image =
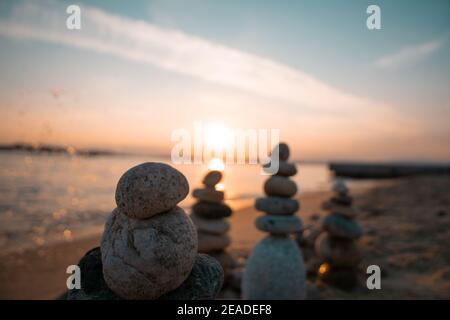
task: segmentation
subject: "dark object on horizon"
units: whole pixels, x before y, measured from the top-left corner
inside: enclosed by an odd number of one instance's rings
[[[390,164],[386,163],[382,164],[368,163],[332,163],[328,164],[330,169],[336,176],[341,177],[364,179],[378,179],[393,178],[416,175],[435,175],[450,174],[450,164],[410,164],[392,163]]]
[[[34,153],[64,154],[83,156],[121,155],[122,153],[117,152],[108,150],[94,149],[76,149],[72,147],[68,146],[54,145],[50,145],[44,144],[34,145],[26,143],[17,143],[13,144],[0,144],[0,151],[20,151]]]

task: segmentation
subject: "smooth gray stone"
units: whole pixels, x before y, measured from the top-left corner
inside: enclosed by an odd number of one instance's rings
[[[147,162],[136,166],[125,172],[119,180],[116,189],[115,197],[118,208],[125,214],[132,218],[145,219],[149,218],[155,215],[169,210],[173,208],[189,194],[189,186],[187,181],[183,174],[177,170],[166,164],[162,163]]]
[[[299,203],[297,200],[293,199],[278,197],[265,197],[263,198],[257,198],[255,202],[255,208],[260,211],[262,211],[268,214],[275,215],[289,215],[293,214],[299,210]]]
[[[363,233],[363,231],[359,224],[354,221],[337,214],[333,214],[326,217],[323,223],[323,229],[329,232],[333,236],[350,239],[357,239],[361,237]]]
[[[219,292],[223,284],[224,274],[221,266],[215,259],[207,255],[202,254],[198,254],[195,260],[194,265],[187,279],[176,289],[161,296],[158,300],[191,300],[214,299]],[[73,289],[68,292],[66,299],[71,300],[123,300],[107,287],[103,279],[102,264],[100,253],[100,249],[96,248],[88,252],[79,265],[82,271],[82,288],[79,290]],[[89,252],[96,250],[95,256]],[[88,261],[82,262],[86,257],[89,256]],[[88,286],[91,289],[87,290]]]
[[[228,246],[230,245],[231,241],[230,237],[226,234],[218,235],[214,235],[212,234],[199,231],[198,234],[198,252],[205,253],[210,253],[210,252],[219,250],[224,249]]]
[[[213,234],[220,235],[225,233],[230,229],[230,225],[228,221],[224,218],[214,219],[206,219],[199,216],[197,215],[199,214],[192,213],[190,216],[195,225],[199,231],[205,232]]]
[[[222,176],[222,172],[213,170],[215,171],[209,171],[204,178],[203,181],[202,181],[205,186],[209,187],[213,187],[218,184],[221,180],[223,175]]]
[[[286,162],[284,161],[280,161],[279,164],[279,169],[276,175],[288,177],[293,176],[297,174],[297,169],[295,163]]]
[[[194,189],[193,193],[193,197],[202,201],[213,203],[219,203],[223,201],[224,199],[224,193],[223,191],[219,191],[212,188],[205,188],[203,189]]]
[[[279,160],[282,161],[287,161],[290,155],[290,151],[288,145],[285,143],[280,143],[279,145],[275,146],[272,152],[272,155],[276,154],[278,151],[279,155]]]
[[[205,254],[198,254],[191,272],[186,280],[176,289],[160,297],[160,300],[208,300],[215,299],[222,287],[224,279],[224,273],[222,268],[218,261],[212,257]]]
[[[293,176],[297,173],[297,169],[295,163],[292,163],[284,161],[279,161],[278,164],[278,170],[275,174],[275,175],[288,177]],[[267,173],[272,173],[269,169],[273,163],[269,162],[268,164],[263,165],[263,170]]]
[[[301,221],[298,217],[293,215],[285,216],[278,215],[278,216],[267,215],[256,218],[256,228],[262,231],[268,232],[272,234],[288,234],[302,231],[302,225]]]
[[[357,246],[353,240],[338,238],[331,237],[326,233],[322,233],[319,237],[316,242],[316,251],[320,257],[333,266],[340,267],[354,267],[358,265],[361,260],[361,256]]]
[[[242,287],[243,295],[243,299],[258,300],[287,300],[304,299],[306,294],[306,271],[302,255],[296,243],[287,237],[282,237],[268,236],[256,245],[252,251],[247,261],[243,277]]]
[[[181,208],[177,207],[172,210],[145,220],[131,219],[117,209],[113,211],[106,223],[101,245],[104,278],[109,288],[124,299],[156,299],[162,295],[180,286],[190,273],[197,253],[197,232],[191,220]]]
[[[196,203],[192,207],[192,212],[202,218],[207,219],[218,219],[225,218],[231,216],[232,212],[231,208],[224,203],[217,203],[205,202],[201,201]]]
[[[277,176],[273,176],[266,180],[264,185],[264,189],[265,193],[269,196],[290,197],[294,196],[297,192],[297,188],[296,183],[286,177]]]

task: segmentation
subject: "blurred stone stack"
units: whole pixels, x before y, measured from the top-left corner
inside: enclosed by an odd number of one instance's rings
[[[191,218],[197,228],[198,238],[198,251],[201,253],[206,253],[217,259],[223,268],[226,281],[230,271],[235,267],[235,261],[225,249],[229,246],[231,241],[228,233],[230,225],[226,218],[230,217],[232,213],[231,208],[224,203],[224,191],[217,190],[217,186],[222,179],[223,175],[222,172],[213,170],[208,172],[202,181],[204,186],[203,188],[195,189],[192,196],[198,200],[192,207]]]
[[[79,266],[82,272],[81,289],[71,289],[68,294],[69,299],[212,299],[218,294],[223,282],[223,272],[216,260],[206,255],[197,255],[197,236],[195,228],[191,220],[177,204],[186,197],[189,191],[189,185],[183,174],[168,165],[160,163],[144,163],[130,169],[120,178],[116,190],[116,208],[107,220],[100,248],[91,249],[81,260]]]
[[[290,151],[286,144],[282,143],[274,148],[271,158],[271,163],[266,168],[279,166],[277,173],[269,178],[264,185],[266,197],[257,199],[255,203],[256,209],[267,214],[256,219],[256,227],[260,230],[270,234],[257,244],[252,251],[246,263],[243,279],[242,290],[244,299],[304,299],[306,294],[306,277],[303,259],[301,252],[295,241],[291,237],[292,233],[301,232],[302,226],[301,221],[295,214],[299,207],[298,201],[292,198],[297,192],[297,186],[289,177],[295,175],[297,171],[295,164],[288,161]]]
[[[324,282],[342,289],[349,290],[355,287],[357,283],[357,268],[360,261],[360,253],[355,241],[362,236],[363,231],[359,224],[354,220],[357,214],[352,205],[352,198],[349,196],[347,187],[343,181],[337,180],[333,186],[334,196],[328,201],[323,204],[323,209],[329,212],[328,216],[324,219],[322,227],[323,231],[316,241],[316,252],[323,262],[320,266],[318,272],[319,278]]]

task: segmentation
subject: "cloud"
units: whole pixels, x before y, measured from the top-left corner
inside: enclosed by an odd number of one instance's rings
[[[394,68],[402,65],[414,63],[424,59],[439,49],[443,46],[445,41],[441,39],[423,43],[416,45],[406,46],[402,48],[398,51],[392,54],[386,55],[378,59],[375,63],[375,65],[381,68]]]
[[[347,108],[352,105],[361,104],[361,99],[336,89],[301,71],[265,58],[236,50],[232,48],[175,30],[166,29],[144,22],[113,15],[91,7],[82,6],[82,31],[73,31],[65,29],[65,20],[67,16],[63,7],[52,2],[23,3],[14,7],[9,18],[0,22],[0,34],[12,37],[45,41],[107,53],[124,59],[137,61],[198,78],[210,82],[233,87],[272,98],[287,100],[303,106],[330,108],[330,101],[333,101],[333,108]]]
[[[71,47],[81,48],[158,67],[173,72],[186,75],[205,81],[234,88],[260,96],[291,104],[300,109],[304,108],[315,110],[317,116],[331,115],[345,119],[346,123],[359,124],[369,131],[370,123],[373,132],[394,132],[398,134],[402,127],[407,134],[411,129],[411,123],[392,108],[374,101],[345,92],[329,85],[302,71],[263,57],[237,50],[208,40],[184,33],[178,30],[163,28],[143,21],[139,21],[111,14],[95,8],[82,5],[81,10],[82,30],[68,30],[65,23],[67,16],[65,9],[61,4],[49,1],[39,2],[22,2],[15,4],[7,18],[0,20],[0,35],[16,38],[43,41]],[[425,48],[420,51],[430,51]]]

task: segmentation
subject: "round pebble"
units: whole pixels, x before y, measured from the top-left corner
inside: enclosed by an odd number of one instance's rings
[[[247,260],[243,276],[242,285],[243,299],[248,300],[300,300],[305,298],[306,290],[306,271],[302,255],[296,243],[292,240],[286,237],[278,237],[268,236],[256,245]]]
[[[257,228],[262,231],[268,232],[272,234],[288,234],[301,231],[302,229],[302,224],[300,219],[296,216],[277,216],[268,215],[262,216],[257,218],[255,224]]]
[[[201,217],[207,219],[218,219],[227,217],[231,216],[232,212],[230,207],[223,203],[198,202],[192,206],[192,212]]]
[[[118,182],[115,195],[117,205],[123,213],[132,218],[142,219],[146,219],[158,214],[169,210],[173,208],[186,197],[189,191],[189,186],[187,181],[182,173],[168,165],[163,163],[155,163],[149,162],[135,166],[124,173]]]
[[[363,231],[359,224],[354,221],[350,219],[345,218],[339,215],[334,214],[326,217],[323,223],[323,229],[327,231],[332,235],[338,237],[350,239],[357,239],[363,235]]]
[[[230,225],[228,221],[224,218],[214,219],[206,219],[201,217],[197,214],[193,213],[190,217],[199,231],[205,232],[208,233],[220,235],[225,233],[230,229]]]
[[[214,203],[219,203],[223,201],[224,199],[224,192],[216,190],[212,188],[207,188],[203,189],[195,189],[193,192],[193,197],[202,201]]]
[[[290,151],[288,145],[285,143],[280,143],[279,145],[275,146],[272,152],[272,155],[277,153],[276,152],[280,153],[279,154],[279,160],[284,161],[288,160],[288,159],[290,155]]]
[[[213,187],[221,181],[222,177],[222,172],[213,170],[207,173],[202,182],[203,182],[204,185],[208,187]]]
[[[193,223],[181,208],[177,207],[170,211],[145,220],[131,219],[117,209],[113,211],[106,223],[101,245],[104,278],[109,288],[124,299],[155,299],[166,293],[175,289],[187,278],[192,269],[197,252],[197,234]]]
[[[209,233],[205,233],[200,231],[198,233],[198,251],[202,253],[208,253],[212,251],[215,251],[223,249],[230,245],[231,241],[230,237],[226,234],[218,235],[214,235]]]
[[[264,186],[264,190],[267,195],[271,196],[290,197],[294,196],[297,192],[297,187],[295,183],[291,180],[285,177],[277,176],[272,176],[265,182]]]
[[[287,198],[277,197],[265,197],[263,198],[257,198],[255,202],[255,208],[260,211],[262,211],[268,214],[275,215],[290,215],[294,213],[299,210],[299,202],[296,200]]]
[[[278,164],[278,169],[275,173],[275,175],[288,177],[296,175],[297,171],[297,169],[295,163],[292,163],[284,161],[279,161]],[[271,168],[272,162],[268,162],[270,163],[263,165],[263,170],[267,173],[272,174],[272,172],[268,169]]]

